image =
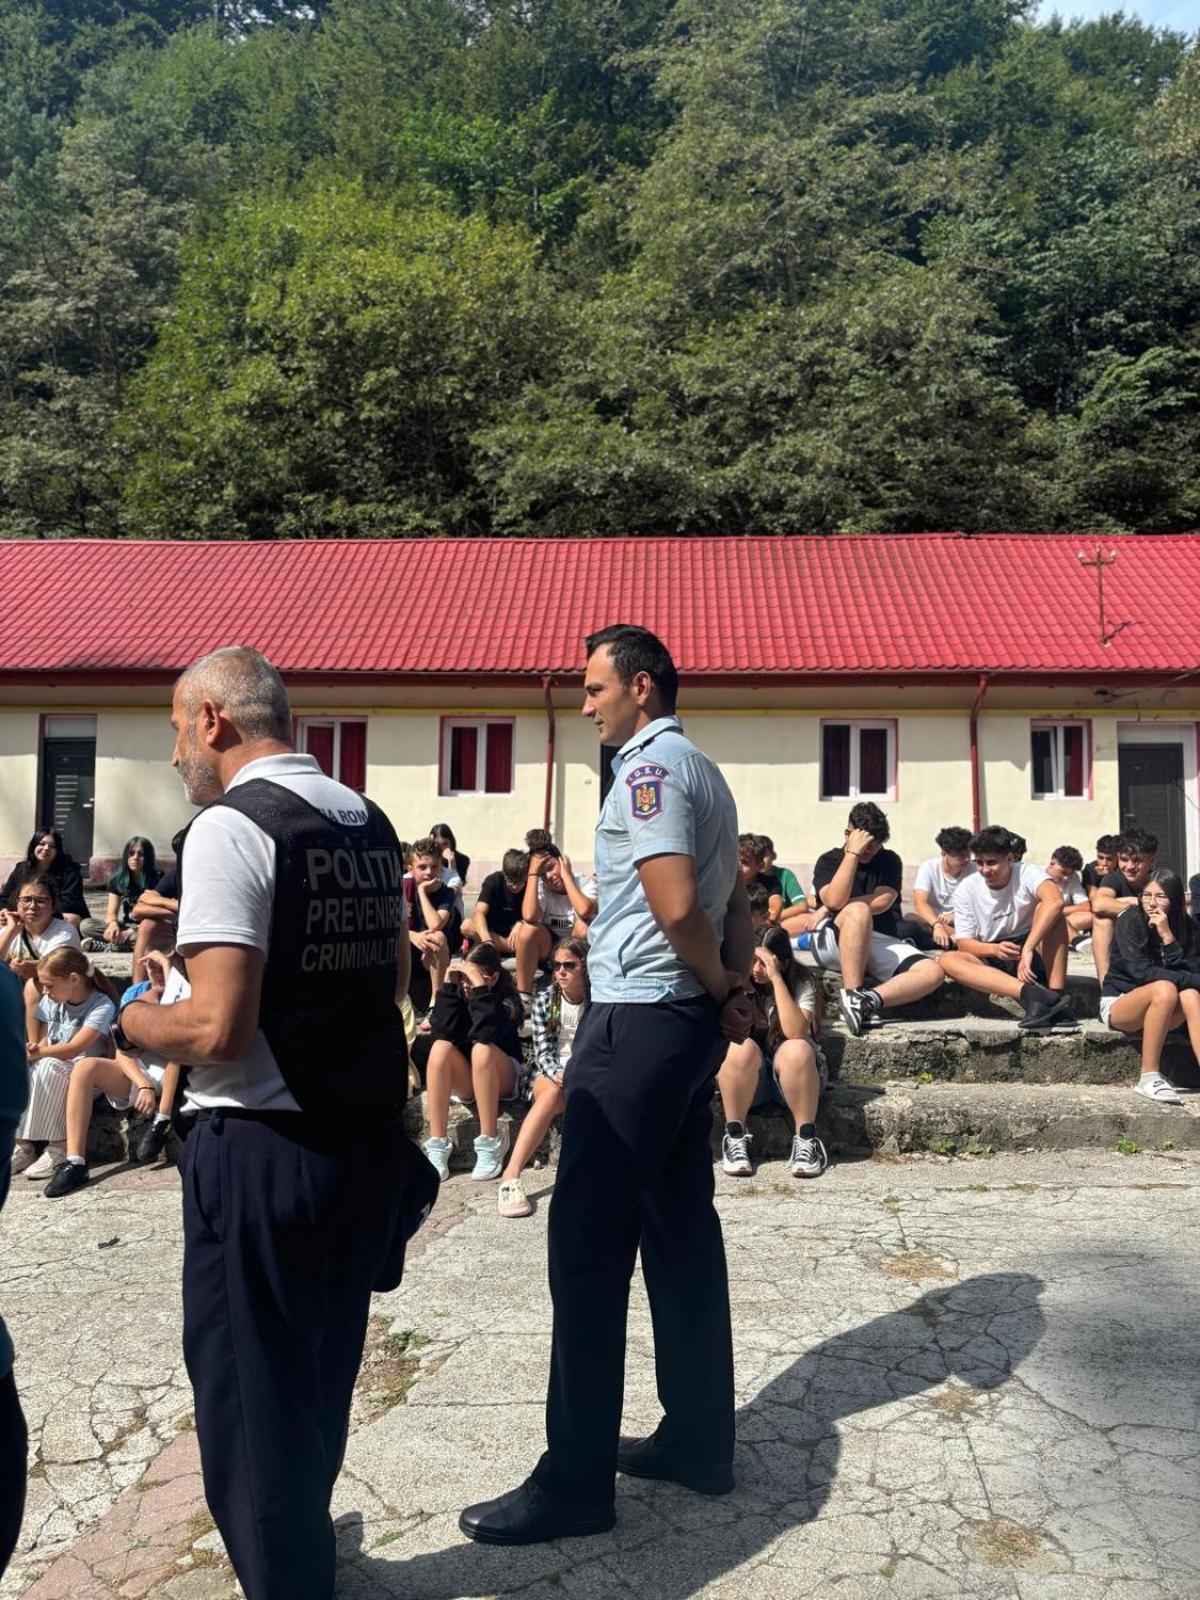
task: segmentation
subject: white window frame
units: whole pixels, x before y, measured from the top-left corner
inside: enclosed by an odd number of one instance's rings
[[[829,717],[820,719],[820,745],[818,754],[820,795],[821,801],[835,801],[868,799],[894,801],[897,797],[897,721],[891,718],[871,719]],[[845,795],[832,795],[825,792],[824,781],[824,734],[826,727],[847,727],[851,729],[849,793]],[[886,756],[888,784],[885,791],[867,791],[860,788],[861,751],[858,735],[862,730],[884,729],[887,737],[887,751]]]
[[[1092,760],[1090,726],[1087,718],[1033,718],[1030,723],[1030,792],[1032,800],[1069,801],[1088,801],[1092,781],[1091,764]],[[1079,728],[1081,732],[1083,756],[1082,790],[1079,795],[1068,795],[1065,791],[1065,728]],[[1051,750],[1051,770],[1054,790],[1043,792],[1036,789],[1036,765],[1033,754],[1032,742],[1035,732],[1050,732],[1053,736]]]
[[[309,729],[314,727],[333,728],[333,776],[335,781],[340,781],[341,763],[341,731],[343,726],[349,723],[365,724],[368,718],[355,716],[344,716],[302,715],[297,717],[297,748],[300,753],[308,753],[307,736]]]
[[[475,717],[443,716],[442,723],[439,776],[439,797],[471,796],[494,796],[515,793],[516,761],[516,718],[503,716]],[[512,729],[509,787],[505,790],[489,791],[479,783],[486,772],[486,755],[487,729],[494,725],[506,725]],[[459,728],[476,728],[482,735],[478,742],[475,788],[457,789],[451,787],[452,732]]]

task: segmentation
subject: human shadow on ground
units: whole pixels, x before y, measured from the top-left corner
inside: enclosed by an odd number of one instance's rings
[[[525,1553],[463,1542],[439,1551],[401,1559],[402,1541],[393,1546],[398,1559],[385,1562],[365,1551],[351,1552],[354,1518],[341,1518],[339,1543],[345,1555],[337,1593],[358,1600],[401,1593],[408,1600],[457,1600],[461,1597],[502,1596],[553,1574],[594,1566],[613,1575],[612,1592],[638,1591],[662,1600],[682,1600],[758,1555],[776,1537],[817,1517],[836,1483],[840,1450],[839,1423],[891,1402],[921,1394],[951,1379],[973,1391],[992,1391],[1003,1385],[1038,1344],[1046,1324],[1039,1302],[1042,1280],[1024,1273],[995,1273],[971,1277],[822,1342],[769,1382],[738,1414],[737,1491],[725,1500],[705,1500],[676,1487],[618,1478],[618,1525],[612,1534],[558,1543],[553,1561],[531,1564]]]

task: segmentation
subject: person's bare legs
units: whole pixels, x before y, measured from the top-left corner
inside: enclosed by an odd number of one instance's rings
[[[889,1007],[912,1003],[936,991],[944,981],[943,963],[930,957],[916,961],[902,972],[878,986],[876,991],[884,1007]]]
[[[941,958],[940,966],[945,976],[951,978],[965,988],[989,995],[1000,995],[1020,1001],[1022,985],[1017,977],[997,968],[991,967],[974,955],[960,951],[950,951]]]
[[[523,1170],[542,1143],[553,1120],[563,1110],[565,1099],[561,1084],[545,1075],[539,1075],[534,1080],[532,1089],[533,1099],[529,1110],[522,1122],[508,1162],[502,1176],[503,1180],[519,1179]]]
[[[1180,1006],[1180,992],[1168,980],[1158,980],[1118,997],[1109,1011],[1109,1024],[1121,1032],[1131,1034],[1141,1031],[1141,1072],[1143,1077],[1159,1073],[1163,1048],[1169,1031],[1177,1023],[1188,1019]],[[1189,1038],[1193,1035],[1189,1019]],[[1196,1022],[1200,1029],[1200,1013]]]
[[[493,1138],[497,1135],[500,1098],[511,1097],[516,1085],[516,1071],[513,1063],[507,1054],[496,1045],[476,1042],[471,1047],[470,1075],[474,1100],[482,1137]]]
[[[431,1138],[443,1139],[447,1136],[450,1095],[454,1093],[469,1100],[473,1093],[471,1066],[464,1055],[448,1040],[435,1040],[431,1047],[426,1070],[426,1104]]]
[[[739,1043],[730,1044],[717,1077],[725,1121],[744,1124],[754,1098],[758,1083],[762,1060],[761,1052],[753,1040],[748,1039]]]
[[[1115,932],[1115,920],[1097,915],[1093,919],[1091,948],[1098,979],[1103,985],[1111,960],[1111,955]]]
[[[166,1064],[160,1091],[158,1114],[169,1119],[172,1116],[182,1074],[181,1064],[175,1061],[171,1061]]]
[[[114,1099],[128,1098],[132,1082],[113,1061],[105,1058],[83,1058],[74,1064],[69,1082],[66,1109],[66,1154],[86,1160],[86,1144],[97,1090],[107,1093]]]
[[[436,995],[444,983],[450,962],[449,944],[444,933],[437,931],[430,935],[428,944],[422,955],[423,963],[430,973],[431,993]]]
[[[35,1013],[42,996],[40,987],[34,979],[27,979],[23,986],[23,999],[25,1018],[26,1041],[31,1044],[36,1042],[38,1023]]]
[[[1064,991],[1066,987],[1070,932],[1065,918],[1058,918],[1053,922],[1040,941],[1038,949],[1048,976],[1048,987],[1056,991]]]
[[[1079,904],[1066,909],[1064,914],[1067,922],[1071,938],[1077,937],[1092,930],[1094,919],[1093,914],[1089,908]]]
[[[835,917],[842,986],[847,989],[862,989],[865,979],[873,922],[869,905],[864,901],[855,901],[844,907]]]
[[[776,1050],[773,1066],[781,1090],[797,1129],[815,1122],[819,1103],[820,1089],[820,1076],[814,1048],[808,1039],[784,1040]]]
[[[513,927],[513,941],[516,963],[516,987],[523,996],[531,996],[539,964],[549,955],[553,942],[551,932],[541,924],[522,922]]]
[[[1172,1026],[1177,1026],[1180,1016],[1187,1030],[1190,1044],[1196,1060],[1200,1063],[1200,990],[1181,990],[1178,995],[1179,1013]]]

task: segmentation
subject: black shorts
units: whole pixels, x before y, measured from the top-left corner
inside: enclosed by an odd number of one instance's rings
[[[1006,961],[997,957],[982,958],[985,965],[1004,972],[1013,977],[1018,977],[1018,961]],[[1035,981],[1044,986],[1048,986],[1048,974],[1045,968],[1040,952],[1035,951],[1033,956],[1032,965]]]

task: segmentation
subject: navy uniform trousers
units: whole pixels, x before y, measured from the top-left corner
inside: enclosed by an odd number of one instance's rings
[[[581,1023],[567,1071],[561,1153],[549,1216],[549,1275],[554,1315],[546,1449],[533,1474],[542,1489],[582,1504],[612,1504],[623,1393],[629,1289],[639,1247],[653,1321],[658,1394],[665,1414],[661,1430],[671,1447],[696,1466],[729,1466],[734,1446],[733,1361],[726,1262],[720,1225],[713,1203],[714,1182],[711,1146],[713,1079],[725,1053],[714,1002],[705,998],[647,1004],[592,1004]]]
[[[335,1539],[328,1507],[345,1448],[352,1391],[362,1357],[371,1293],[395,1255],[404,1186],[398,1127],[336,1135],[299,1112],[260,1119],[219,1112],[204,1114],[183,1147],[181,1162],[185,1243],[183,1282],[185,1360],[195,1393],[195,1414],[206,1496],[248,1600],[329,1600],[334,1593]]]

